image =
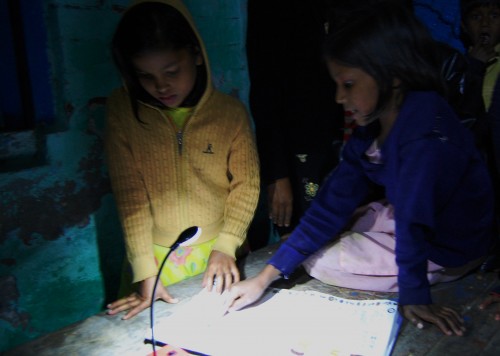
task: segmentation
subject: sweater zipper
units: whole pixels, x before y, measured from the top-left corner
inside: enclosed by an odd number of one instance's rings
[[[176,135],[177,139],[178,149],[179,155],[182,155],[183,136],[183,132],[182,131],[178,131]]]

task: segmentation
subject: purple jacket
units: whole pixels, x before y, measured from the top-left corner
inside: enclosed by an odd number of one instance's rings
[[[412,92],[407,95],[400,111],[398,118],[381,149],[383,164],[373,164],[367,160],[365,152],[378,134],[379,129],[378,122],[357,129],[343,151],[343,159],[339,166],[332,172],[298,226],[268,262],[287,276],[308,257],[330,241],[334,240],[349,221],[355,209],[366,202],[374,188],[384,188],[386,198],[394,206],[396,226],[396,261],[399,268],[399,304],[432,304],[426,273],[427,259],[446,267],[457,267],[487,254],[492,242],[493,214],[493,197],[491,181],[484,162],[474,145],[472,135],[460,122],[444,99],[432,92]]]

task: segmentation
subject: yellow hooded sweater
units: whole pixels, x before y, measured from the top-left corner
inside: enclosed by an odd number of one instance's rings
[[[205,47],[188,11],[179,0],[160,1],[178,9],[189,21],[198,37],[207,70],[207,88],[181,130],[156,107],[140,102],[139,115],[144,124],[139,122],[133,113],[128,94],[125,88],[116,89],[109,98],[105,141],[105,148],[112,187],[125,237],[127,256],[133,270],[135,282],[157,275],[158,269],[153,253],[153,243],[168,247],[172,245],[182,231],[191,226],[201,226],[202,234],[196,244],[218,237],[213,249],[234,257],[237,249],[244,241],[257,204],[260,184],[258,160],[254,137],[247,111],[240,101],[214,89],[211,79],[209,64]],[[134,1],[133,5],[145,1]]]

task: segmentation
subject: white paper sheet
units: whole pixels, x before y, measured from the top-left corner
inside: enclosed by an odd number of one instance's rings
[[[397,303],[389,300],[350,300],[312,291],[298,291],[271,289],[258,304],[223,316],[224,304],[224,297],[204,290],[183,305],[170,316],[164,319],[155,326],[155,338],[159,341],[176,346],[214,356],[255,355],[263,356],[300,355],[375,355],[389,355],[402,320],[397,311]]]

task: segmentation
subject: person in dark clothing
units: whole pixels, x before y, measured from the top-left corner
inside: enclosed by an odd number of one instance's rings
[[[247,52],[250,80],[250,109],[255,123],[257,143],[261,165],[262,182],[267,189],[268,215],[281,236],[291,231],[316,195],[324,178],[337,164],[343,133],[344,116],[342,107],[334,102],[335,84],[329,77],[322,55],[322,45],[329,30],[329,8],[334,1],[273,0],[269,2],[257,0],[248,0]],[[250,233],[249,240],[252,250],[267,244],[267,236],[259,231],[259,236]]]
[[[493,91],[500,72],[500,0],[461,0],[461,38],[466,49],[467,70],[464,82],[465,86],[464,91],[476,96],[463,101],[477,113],[477,122],[473,130],[478,144],[489,164],[491,173],[496,180],[499,176],[498,170],[495,166],[495,151],[500,144],[491,134],[493,127],[488,115],[494,98]]]
[[[496,202],[497,236],[497,241],[490,257],[481,268],[486,271],[500,267],[500,125],[498,117],[498,104],[500,92],[495,86],[500,77],[500,0],[460,0],[461,18],[461,38],[466,50],[467,70],[464,80],[464,90],[467,95],[463,101],[469,107],[476,111],[477,120],[472,129],[478,147],[481,151],[487,163],[494,186]]]
[[[355,124],[344,110],[332,100],[335,94],[335,84],[329,77],[321,52],[326,35],[350,19],[353,11],[366,6],[376,6],[381,0],[366,0],[361,3],[344,0],[324,0],[309,2],[297,0],[289,1],[279,0],[268,2],[248,0],[247,52],[250,80],[250,108],[255,123],[263,186],[262,195],[267,201],[259,211],[265,210],[265,216],[257,215],[249,231],[249,243],[252,250],[267,244],[269,235],[287,236],[310,205],[327,174],[338,164],[339,152],[349,137]],[[464,94],[462,81],[466,68],[465,58],[460,52],[443,43],[435,55],[436,66],[440,67],[448,88],[447,99],[456,110],[461,120],[469,126],[476,122],[478,110],[467,105],[478,100],[465,98],[476,92],[472,88]],[[413,0],[392,0],[413,11]]]

